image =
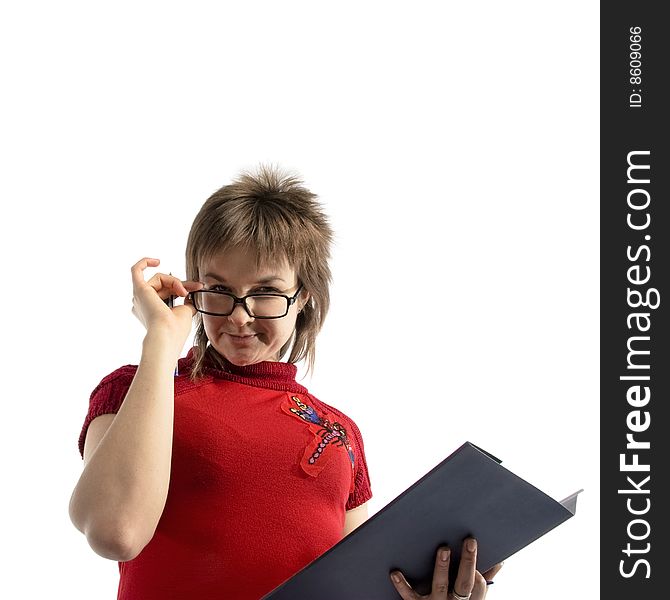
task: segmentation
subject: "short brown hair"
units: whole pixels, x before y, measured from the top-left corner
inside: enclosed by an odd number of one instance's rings
[[[330,249],[334,235],[327,218],[317,200],[317,196],[306,188],[298,177],[280,170],[276,167],[261,165],[255,173],[244,171],[230,184],[221,188],[209,197],[195,218],[189,234],[186,249],[186,276],[188,280],[200,281],[199,265],[221,252],[234,247],[251,248],[256,251],[256,267],[263,268],[285,260],[296,271],[298,279],[310,294],[310,298],[298,314],[294,334],[280,349],[279,360],[291,346],[288,362],[297,363],[305,357],[308,361],[308,372],[313,370],[315,359],[315,339],[322,327],[329,308],[330,298],[329,288],[332,277],[329,265]],[[194,342],[197,347],[190,378],[194,380],[202,376],[207,358],[215,365],[223,367],[222,357],[208,342],[201,314],[197,312]]]

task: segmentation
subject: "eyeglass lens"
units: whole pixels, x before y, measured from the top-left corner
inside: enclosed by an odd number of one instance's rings
[[[279,296],[260,296],[247,297],[246,302],[249,310],[253,316],[264,317],[280,317],[287,313],[287,298]],[[197,309],[210,313],[220,314],[224,316],[231,314],[233,309],[234,303],[233,298],[225,294],[210,292],[201,292],[194,295],[194,304]]]

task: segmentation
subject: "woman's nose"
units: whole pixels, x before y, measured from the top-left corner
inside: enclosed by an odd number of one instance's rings
[[[242,304],[237,304],[234,308],[233,312],[228,316],[229,320],[239,326],[245,324],[254,319],[247,312],[245,308]]]

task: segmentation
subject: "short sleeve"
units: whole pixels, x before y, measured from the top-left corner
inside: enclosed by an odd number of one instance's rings
[[[354,444],[354,490],[349,496],[345,508],[347,511],[357,507],[368,501],[372,496],[371,486],[366,461],[362,436],[359,429],[353,420],[349,419],[350,428],[350,439]]]
[[[91,422],[97,417],[103,414],[116,414],[123,402],[137,370],[137,366],[133,365],[127,365],[120,368],[106,376],[102,380],[90,395],[88,412],[85,418],[79,439],[79,450],[83,460],[84,452],[84,444],[88,428]]]
[[[312,394],[308,394],[312,401],[316,403],[324,410],[331,413],[336,416],[345,427],[347,432],[347,437],[352,447],[354,458],[354,488],[348,496],[345,508],[347,511],[357,507],[369,500],[372,496],[371,486],[367,466],[362,436],[359,429],[354,421],[341,411],[315,398]]]

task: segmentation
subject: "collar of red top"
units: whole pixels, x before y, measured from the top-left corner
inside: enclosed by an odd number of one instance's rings
[[[226,379],[249,385],[292,392],[307,393],[307,389],[295,381],[297,366],[291,363],[276,361],[263,361],[248,365],[241,366],[233,364],[224,357],[225,370],[215,367],[207,360],[206,372],[214,377]],[[180,372],[184,368],[190,368],[193,361],[196,347],[192,347],[188,352],[182,364],[180,360]]]

